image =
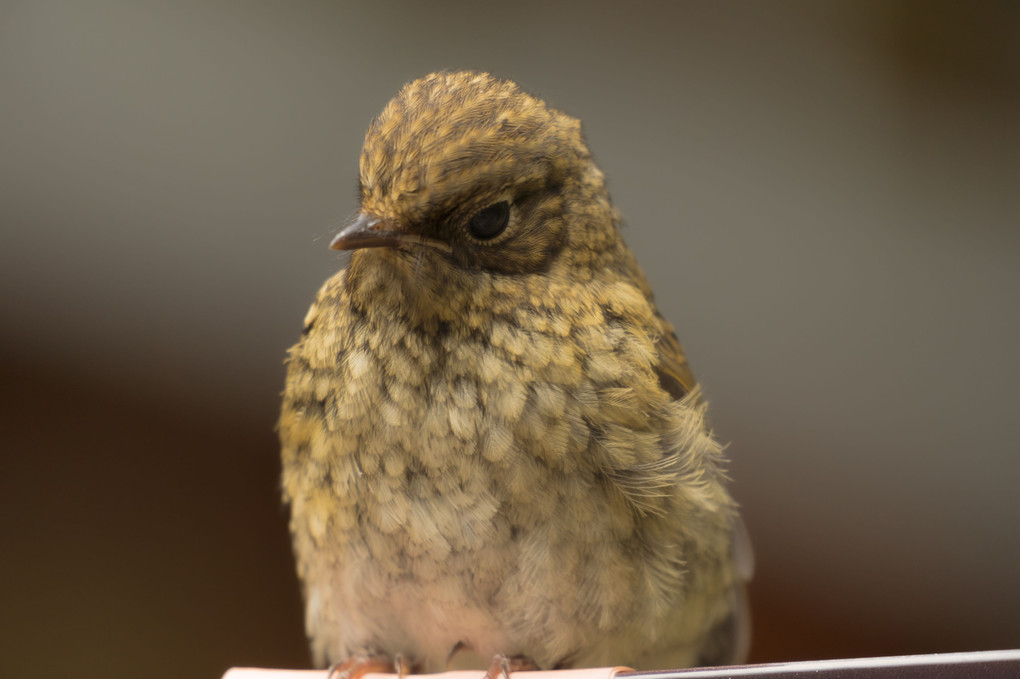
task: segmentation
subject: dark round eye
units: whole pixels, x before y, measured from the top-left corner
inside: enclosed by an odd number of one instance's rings
[[[485,208],[476,213],[469,221],[467,227],[472,236],[481,240],[488,240],[494,238],[503,232],[507,226],[509,218],[510,208],[508,201],[501,201]]]

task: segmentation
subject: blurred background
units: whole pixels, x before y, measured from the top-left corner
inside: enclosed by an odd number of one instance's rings
[[[7,677],[216,677],[230,665],[308,667],[301,606],[278,489],[275,422],[285,356],[317,287],[346,260],[327,248],[328,237],[354,212],[357,159],[366,125],[404,82],[437,69],[481,68],[513,79],[584,122],[589,142],[629,223],[626,233],[707,390],[716,431],[730,444],[734,485],[757,549],[754,661],[1020,647],[1020,45],[1020,5],[1014,2],[808,2],[548,3],[248,1],[6,0],[0,7],[0,437],[0,675]]]

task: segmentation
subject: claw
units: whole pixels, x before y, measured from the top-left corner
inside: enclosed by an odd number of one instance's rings
[[[393,663],[398,679],[405,679],[405,677],[413,671],[412,665],[408,662],[403,654],[396,654]]]
[[[522,655],[508,656],[504,654],[495,654],[486,673],[484,679],[510,679],[510,672],[527,671],[535,671],[541,669],[531,658]]]

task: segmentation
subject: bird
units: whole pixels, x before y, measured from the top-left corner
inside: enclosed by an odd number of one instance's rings
[[[331,248],[351,252],[347,265],[324,283],[307,314],[300,339],[288,352],[280,420],[282,483],[314,662],[353,679],[369,671],[430,672],[465,666],[487,668],[490,678],[521,669],[553,669],[615,665],[644,669],[740,663],[749,647],[746,587],[753,560],[737,504],[728,489],[728,460],[706,417],[707,406],[673,328],[656,306],[649,283],[621,235],[622,220],[582,133],[581,123],[509,81],[481,71],[443,71],[408,82],[369,125],[358,167],[358,215],[335,235]]]

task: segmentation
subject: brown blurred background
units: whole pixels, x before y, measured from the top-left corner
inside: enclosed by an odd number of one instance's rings
[[[1000,2],[413,3],[6,0],[0,7],[0,371],[2,375],[0,501],[0,677],[215,677],[230,665],[307,666],[301,608],[278,491],[274,426],[284,355],[320,282],[344,264],[325,240],[353,211],[357,157],[366,124],[405,81],[436,69],[475,67],[513,78],[585,122],[589,141],[630,224],[627,232],[708,391],[717,431],[732,444],[734,491],[744,506],[759,558],[754,594],[757,661],[1019,647],[1020,634],[1020,4]]]

